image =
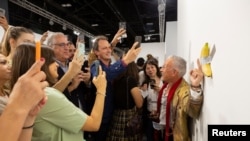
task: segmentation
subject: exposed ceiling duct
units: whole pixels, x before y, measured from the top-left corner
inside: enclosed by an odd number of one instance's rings
[[[144,37],[142,41],[147,43],[156,42],[163,42],[165,41],[167,21],[177,21],[177,0],[118,0],[105,0],[101,1],[97,0],[24,0],[9,0],[9,23],[13,25],[20,25],[29,28],[38,33],[41,34],[48,30],[62,32],[69,36],[72,41],[76,42],[77,37],[72,30],[74,26],[80,30],[79,32],[84,32],[88,40],[92,39],[87,36],[98,35],[106,35],[110,41],[115,34],[116,34],[119,27],[119,22],[126,22],[127,38],[117,44],[118,47],[125,48],[129,48],[134,42],[134,36],[140,36]],[[86,47],[90,47],[89,42],[86,42]],[[66,8],[64,5],[72,5]],[[65,25],[61,23],[68,23]]]
[[[63,26],[64,27],[71,29],[74,31],[76,31],[82,33],[87,37],[92,38],[95,36],[90,33],[75,25],[74,25],[71,23],[67,21],[62,19],[63,18],[58,17],[51,13],[31,3],[25,0],[8,0],[11,2],[22,7],[35,13],[48,19],[53,19],[53,22],[55,22]]]
[[[160,42],[164,42],[165,32],[165,20],[166,2],[165,0],[158,0],[158,4],[159,20],[159,30]]]

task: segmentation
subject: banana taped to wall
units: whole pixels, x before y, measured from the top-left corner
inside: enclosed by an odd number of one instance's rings
[[[202,70],[205,76],[210,77],[212,77],[212,75],[211,62],[216,51],[215,44],[213,47],[210,53],[210,47],[208,43],[206,42],[201,50],[200,59],[200,61],[202,65]]]

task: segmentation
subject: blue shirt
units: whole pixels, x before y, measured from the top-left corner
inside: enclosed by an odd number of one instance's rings
[[[102,70],[106,72],[107,85],[106,92],[106,97],[104,105],[104,110],[103,114],[102,123],[106,123],[109,122],[112,117],[112,113],[114,108],[114,103],[112,83],[115,78],[120,74],[126,70],[126,64],[122,63],[124,62],[120,60],[116,62],[115,63],[108,66],[107,66],[100,61],[100,64],[102,68]],[[95,76],[96,72],[96,67],[94,62],[91,66],[91,75],[92,77]]]

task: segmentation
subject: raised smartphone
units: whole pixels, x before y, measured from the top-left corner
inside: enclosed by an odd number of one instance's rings
[[[126,22],[119,22],[119,29],[122,28],[126,30]],[[120,37],[123,38],[127,38],[127,33],[125,33]]]
[[[149,86],[150,84],[151,89],[154,89],[156,83],[154,79],[150,79],[149,82]]]
[[[89,71],[84,68],[88,68],[88,61],[84,61],[83,66],[83,72],[86,73]]]
[[[85,45],[84,34],[80,33],[82,34],[79,34],[78,38],[78,42],[77,46],[78,50],[79,50],[78,55],[79,56],[83,55],[84,57],[85,51]]]
[[[4,17],[5,15],[5,9],[1,8],[0,9],[0,17]]]
[[[98,76],[99,74],[99,69],[100,61],[99,60],[95,60],[94,62],[95,66],[95,72],[94,76]]]
[[[85,35],[82,33],[81,32],[78,36],[78,42],[80,42],[84,43],[85,41]]]
[[[138,42],[138,45],[135,47],[137,48],[141,46],[142,38],[142,36],[135,36],[135,42]]]
[[[79,41],[77,47],[79,51],[78,53],[78,57],[79,56],[83,55],[84,57],[85,51],[85,44],[80,42]]]

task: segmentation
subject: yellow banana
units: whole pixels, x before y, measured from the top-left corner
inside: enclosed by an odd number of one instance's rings
[[[202,62],[202,70],[205,76],[210,77],[212,76],[212,72],[210,62],[207,62],[208,58],[210,54],[210,49],[208,43],[205,43],[205,44],[202,49],[201,52],[200,57],[203,61]]]

